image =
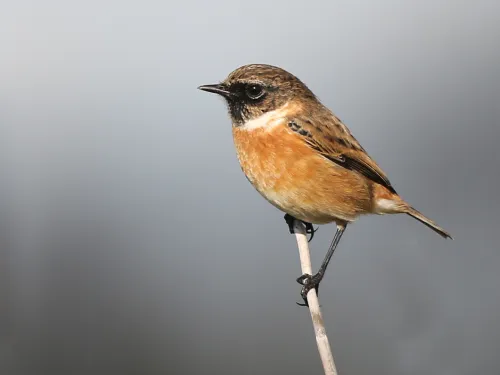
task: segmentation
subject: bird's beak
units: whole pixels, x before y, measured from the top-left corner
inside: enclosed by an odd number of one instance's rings
[[[208,85],[203,85],[198,87],[198,89],[209,92],[218,94],[226,98],[229,98],[232,94],[227,89],[225,85],[221,84],[212,84]]]

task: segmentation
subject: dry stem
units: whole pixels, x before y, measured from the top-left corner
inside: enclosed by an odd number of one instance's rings
[[[325,375],[337,375],[337,371],[335,365],[326,331],[323,320],[320,308],[318,297],[314,288],[308,292],[307,297],[310,312],[314,328],[318,349],[324,369]],[[299,251],[302,273],[312,275],[312,271],[310,255],[305,226],[302,222],[295,220],[294,223],[294,230],[296,237]]]

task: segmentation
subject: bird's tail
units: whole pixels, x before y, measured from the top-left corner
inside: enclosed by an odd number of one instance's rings
[[[448,238],[452,239],[451,235],[443,229],[430,219],[425,216],[417,210],[410,206],[404,211],[409,215],[422,223],[428,227],[433,230],[444,238]]]

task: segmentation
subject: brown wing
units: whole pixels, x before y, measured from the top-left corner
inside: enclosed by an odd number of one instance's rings
[[[393,193],[397,194],[384,172],[381,169],[369,156],[345,125],[335,116],[331,112],[321,117],[315,118],[299,117],[289,120],[288,125],[290,129],[300,135],[309,146],[317,151],[329,160],[343,167],[361,174],[367,178],[385,187]]]

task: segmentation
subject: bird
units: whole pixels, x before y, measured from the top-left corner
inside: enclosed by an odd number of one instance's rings
[[[225,99],[232,124],[232,134],[238,160],[246,177],[258,192],[270,203],[285,213],[285,219],[292,234],[294,220],[302,221],[313,238],[314,230],[312,224],[336,223],[336,232],[318,272],[314,275],[304,274],[296,280],[302,286],[301,295],[307,305],[306,297],[309,290],[318,287],[324,276],[330,260],[348,224],[367,214],[406,214],[421,222],[444,238],[452,238],[449,233],[414,208],[398,194],[385,173],[368,154],[344,123],[328,108],[318,98],[300,79],[280,67],[264,64],[251,64],[242,66],[231,72],[221,83],[198,86],[198,89],[219,95]]]

